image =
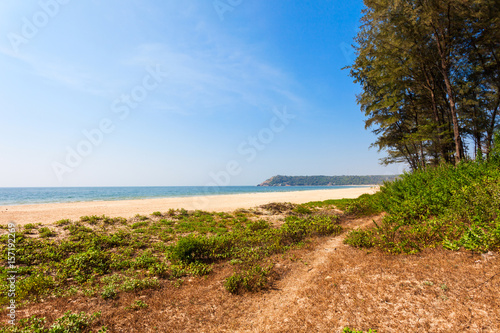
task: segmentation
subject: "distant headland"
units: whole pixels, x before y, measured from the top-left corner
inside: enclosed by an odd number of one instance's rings
[[[381,184],[386,181],[391,181],[397,178],[400,175],[376,175],[354,176],[289,176],[277,175],[266,180],[257,186],[328,186],[351,185],[372,185]]]

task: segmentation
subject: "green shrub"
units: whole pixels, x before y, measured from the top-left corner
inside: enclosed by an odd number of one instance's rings
[[[147,289],[155,289],[159,287],[160,286],[158,280],[154,279],[147,278],[143,279],[138,279],[130,278],[132,279],[127,279],[121,284],[120,289],[125,292],[136,291]]]
[[[65,262],[65,266],[67,269],[67,274],[74,277],[78,282],[84,282],[94,275],[103,275],[109,271],[111,262],[109,254],[105,252],[92,249],[85,252],[72,255]]]
[[[342,332],[343,333],[364,333],[364,331],[360,330],[350,329],[352,328],[346,327],[345,327]],[[377,330],[374,330],[370,329],[365,333],[377,333]]]
[[[142,268],[147,269],[151,266],[156,265],[159,261],[159,259],[153,256],[152,252],[150,250],[146,250],[138,257],[132,262],[132,266],[137,269]]]
[[[241,292],[243,289],[247,291],[254,292],[264,289],[268,287],[270,282],[269,277],[272,271],[273,265],[270,265],[264,268],[259,265],[256,265],[240,272],[235,273],[226,279],[224,283],[224,287],[231,293],[235,294]]]
[[[287,244],[299,242],[303,240],[309,233],[304,219],[299,218],[294,216],[290,216],[285,219],[285,223],[282,225],[281,230],[282,236],[282,240],[281,240],[283,244]]]
[[[202,258],[205,252],[206,252],[205,239],[204,237],[191,234],[185,237],[180,238],[177,243],[171,247],[170,251],[172,259],[187,262],[193,262]]]
[[[102,276],[99,281],[109,286],[115,286],[118,284],[122,283],[125,278],[125,277],[120,274],[115,273],[115,274],[108,275]]]
[[[303,215],[307,215],[312,214],[312,210],[308,208],[304,205],[297,205],[293,210],[295,213]]]
[[[174,239],[174,235],[173,235],[169,232],[164,230],[160,232],[158,236],[160,240],[162,240],[164,242],[168,242]]]
[[[345,238],[344,243],[355,247],[362,248],[370,248],[374,246],[373,241],[373,237],[371,232],[366,230],[354,230],[350,232],[349,232]]]
[[[240,273],[236,273],[225,279],[224,285],[225,289],[231,293],[236,294],[241,288],[243,281],[243,277]]]
[[[175,221],[164,219],[162,219],[158,222],[165,226],[171,226],[175,224]]]
[[[16,324],[16,326],[12,326],[12,325],[0,327],[0,332],[3,333],[48,333],[48,329],[45,328],[46,318],[39,318],[33,315],[33,316],[26,318],[20,319]]]
[[[310,234],[321,235],[336,235],[342,233],[342,227],[338,223],[338,217],[336,216],[317,215],[307,219],[308,228],[310,229]]]
[[[137,214],[136,213],[135,218],[141,221],[145,221],[149,219],[148,217],[143,215]]]
[[[474,251],[486,252],[488,248],[489,242],[488,235],[483,229],[476,225],[473,225],[465,231],[460,239],[458,243],[466,249]]]
[[[169,255],[171,259],[187,263],[191,263],[196,261],[213,260],[224,258],[228,256],[232,246],[232,242],[230,238],[219,236],[208,237],[191,234],[187,236],[179,238],[178,242],[169,248]]]
[[[67,311],[62,317],[57,319],[56,321],[51,327],[48,332],[51,333],[79,333],[89,328],[94,320],[100,317],[100,312],[95,313],[89,317],[85,312],[75,313],[70,312],[72,311]]]
[[[381,187],[377,200],[378,204],[387,214],[383,219],[381,225],[369,232],[359,231],[349,234],[346,239],[346,243],[359,247],[375,246],[392,253],[416,253],[427,247],[442,245],[445,249],[456,250],[462,247],[468,250],[483,252],[498,249],[500,245],[499,219],[500,213],[500,168],[492,162],[462,162],[456,166],[442,165],[404,174],[398,179]]]
[[[149,307],[148,306],[148,304],[147,304],[141,300],[135,300],[131,305],[125,308],[126,309],[134,310],[138,310]]]
[[[171,266],[165,263],[157,263],[151,266],[150,266],[148,270],[150,274],[156,276],[160,278],[168,278],[172,275],[171,272]]]
[[[80,221],[82,222],[86,222],[93,225],[96,224],[102,220],[106,219],[106,217],[105,215],[99,216],[93,215],[91,216],[84,216],[80,217]]]
[[[199,262],[194,262],[187,264],[175,265],[171,265],[170,268],[171,276],[175,278],[181,277],[186,275],[203,276],[209,274],[212,270],[212,266],[210,265]]]
[[[71,220],[69,219],[61,219],[63,220],[56,221],[55,224],[59,226],[64,226],[70,224],[71,224]]]
[[[258,220],[258,221],[251,223],[248,224],[247,227],[249,230],[254,231],[266,229],[268,229],[272,226],[271,225],[268,221],[262,220]]]
[[[146,221],[142,221],[140,222],[136,222],[131,225],[132,230],[133,229],[136,229],[150,225],[148,224],[150,223]]]
[[[383,211],[380,201],[380,195],[378,191],[376,194],[364,194],[357,198],[353,199],[346,199],[334,200],[330,201],[339,209],[342,210],[345,214],[357,217],[368,216],[379,214]]]
[[[35,224],[29,223],[23,226],[24,230],[25,233],[28,234],[32,233],[33,231],[37,229],[37,226]]]
[[[101,297],[106,300],[107,299],[114,299],[117,295],[117,293],[114,286],[112,285],[110,286],[106,286],[101,293]]]
[[[43,227],[38,230],[38,231],[41,238],[55,237],[56,233],[47,227]]]
[[[284,245],[294,244],[302,241],[307,237],[313,235],[326,235],[341,234],[342,228],[338,223],[338,217],[334,216],[326,216],[318,215],[306,218],[301,218],[294,216],[290,216],[286,218],[284,223],[281,228],[281,243]]]
[[[380,203],[380,196],[379,192],[371,195],[369,194],[364,194],[357,198],[353,199],[341,199],[321,201],[311,202],[302,205],[300,206],[315,208],[336,208],[342,210],[344,214],[349,215],[355,217],[370,216],[382,213],[383,209]]]
[[[39,273],[35,273],[18,281],[17,292],[17,296],[21,299],[25,299],[31,297],[36,299],[38,296],[48,294],[55,287],[55,283],[53,277],[49,276]]]
[[[3,333],[74,333],[87,332],[90,327],[95,320],[100,317],[100,312],[94,313],[93,315],[89,316],[83,312],[79,313],[72,313],[68,310],[62,317],[58,318],[54,324],[50,328],[46,328],[46,318],[40,318],[33,316],[28,318],[20,319],[15,326],[6,326],[0,327],[0,332]],[[106,327],[103,327],[96,332],[99,333],[103,333],[107,331]]]

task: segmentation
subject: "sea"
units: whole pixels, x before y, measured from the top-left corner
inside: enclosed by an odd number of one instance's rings
[[[14,188],[0,188],[0,206],[33,204],[104,201],[158,198],[187,197],[205,195],[223,195],[249,193],[278,192],[299,191],[344,188],[359,188],[367,186],[296,186],[276,187],[254,186],[226,186],[222,187],[192,186],[160,186],[156,187],[36,187]]]

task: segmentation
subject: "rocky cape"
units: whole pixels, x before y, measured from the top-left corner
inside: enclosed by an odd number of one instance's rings
[[[397,178],[399,175],[376,175],[354,176],[347,175],[339,176],[286,176],[278,175],[272,177],[257,185],[258,186],[330,186],[353,185],[379,185],[386,181],[391,181]]]

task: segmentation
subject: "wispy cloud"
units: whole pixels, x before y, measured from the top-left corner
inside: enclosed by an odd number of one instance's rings
[[[33,49],[17,54],[5,47],[0,47],[0,53],[16,59],[26,64],[32,74],[86,94],[114,99],[119,92],[135,83],[137,73],[141,73],[147,66],[159,64],[169,72],[169,80],[163,85],[159,96],[150,102],[152,107],[186,115],[204,112],[213,112],[244,108],[268,109],[279,104],[290,105],[300,108],[306,104],[300,96],[300,86],[292,76],[260,56],[263,46],[244,40],[240,40],[231,34],[229,27],[222,27],[211,6],[189,3],[181,4],[175,1],[164,3],[162,16],[158,16],[154,13],[147,14],[162,24],[160,28],[166,32],[147,36],[140,44],[131,42],[116,52],[113,48],[98,50],[108,58],[101,64],[88,64],[85,55],[69,58],[66,53],[52,54],[46,50],[39,52]],[[138,13],[152,11],[151,6],[143,6],[140,1],[132,1]],[[114,62],[112,69],[105,65]],[[106,7],[100,11],[110,10]]]
[[[142,44],[134,48],[129,55],[117,60],[122,71],[115,77],[116,72],[106,72],[101,68],[97,70],[73,59],[59,59],[55,61],[39,55],[23,54],[16,54],[0,48],[0,52],[23,62],[32,74],[57,83],[63,86],[89,95],[114,99],[121,89],[126,89],[128,84],[133,84],[135,77],[132,73],[141,70],[150,65],[159,64],[169,72],[169,77],[152,107],[186,115],[234,108],[243,105],[259,109],[267,109],[278,104],[299,106],[305,103],[297,92],[299,86],[290,75],[276,67],[259,59],[249,51],[243,51],[241,47],[233,47],[214,45],[197,46],[189,48],[175,47],[161,42]]]
[[[90,96],[98,96],[102,97],[113,98],[117,90],[126,86],[127,80],[122,77],[115,77],[110,73],[103,72],[102,70],[93,68],[78,61],[72,61],[72,59],[57,59],[57,57],[50,57],[39,54],[27,53],[16,53],[8,48],[0,47],[0,54],[7,56],[20,62],[24,66],[20,66],[20,70],[24,70],[33,76],[56,83],[65,88],[81,92]]]
[[[207,48],[186,50],[177,50],[165,44],[157,43],[153,44],[143,44],[137,47],[137,53],[126,62],[138,66],[145,66],[152,63],[160,63],[169,73],[168,81],[164,86],[162,92],[166,102],[170,102],[170,108],[183,109],[183,113],[191,114],[205,111],[211,111],[215,108],[227,109],[244,104],[250,107],[264,109],[277,104],[298,105],[305,103],[295,91],[298,85],[290,75],[275,67],[238,48],[216,46]]]

